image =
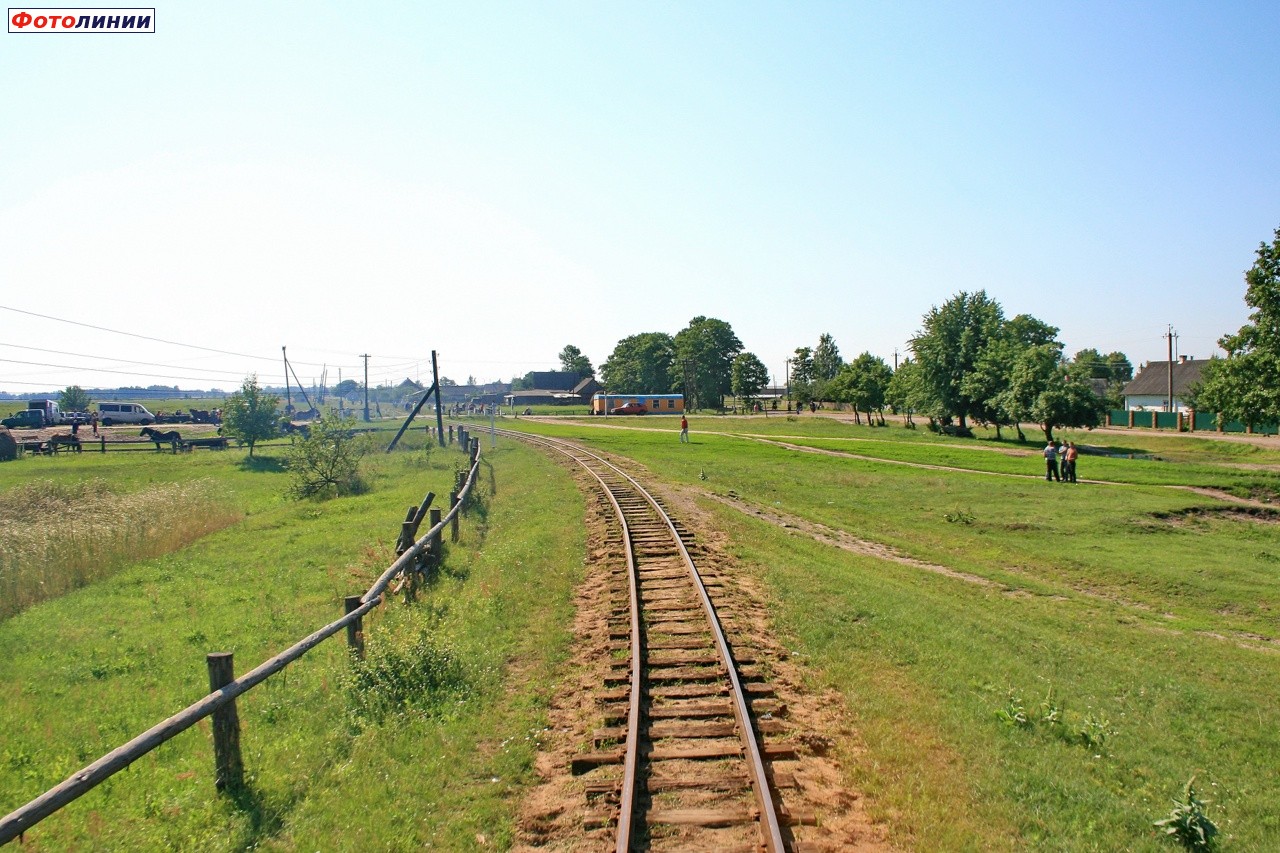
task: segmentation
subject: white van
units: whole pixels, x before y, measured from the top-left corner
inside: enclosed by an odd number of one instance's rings
[[[148,411],[143,405],[130,403],[116,403],[100,402],[98,407],[101,423],[105,426],[116,424],[140,424],[145,426],[153,424],[156,420],[155,415]]]

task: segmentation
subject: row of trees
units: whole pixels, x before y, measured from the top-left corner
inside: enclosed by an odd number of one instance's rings
[[[962,293],[924,314],[922,330],[911,340],[912,356],[894,370],[881,358],[866,351],[846,364],[831,334],[821,334],[816,347],[798,347],[791,362],[791,394],[803,405],[817,399],[851,405],[859,422],[864,412],[869,423],[882,422],[886,406],[907,414],[909,423],[914,412],[928,416],[934,424],[966,432],[970,421],[1001,429],[1012,425],[1023,439],[1020,423],[1037,422],[1048,437],[1059,426],[1085,427],[1097,425],[1108,402],[1107,394],[1099,395],[1091,379],[1117,397],[1120,385],[1132,378],[1132,365],[1123,353],[1100,354],[1096,349],[1082,350],[1070,361],[1063,356],[1063,345],[1056,338],[1058,329],[1026,314],[1006,319],[999,304],[983,292]]]
[[[648,332],[630,336],[619,341],[607,361],[601,365],[601,378],[607,388],[633,394],[684,393],[687,408],[691,410],[723,407],[725,395],[732,394],[749,403],[768,385],[768,369],[757,356],[746,350],[728,322],[699,315],[674,336],[661,332]]]

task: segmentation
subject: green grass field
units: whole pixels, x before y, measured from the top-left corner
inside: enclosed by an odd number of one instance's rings
[[[443,704],[421,695],[378,720],[361,718],[348,687],[353,673],[340,635],[238,701],[248,789],[236,798],[215,795],[208,721],[156,750],[27,834],[31,849],[406,849],[475,847],[477,831],[499,841],[510,836],[513,791],[529,777],[551,668],[566,652],[569,595],[584,560],[581,529],[558,522],[582,503],[575,488],[552,463],[521,447],[503,447],[485,457],[479,503],[462,522],[460,542],[447,546],[446,570],[413,607],[392,600],[367,621],[369,661],[392,661],[383,671],[408,679],[396,650],[415,639],[458,661],[459,678]],[[9,811],[208,691],[204,657],[210,651],[234,651],[237,673],[246,671],[340,614],[342,596],[361,593],[393,558],[392,547],[406,508],[429,490],[445,496],[466,457],[454,447],[425,453],[417,446],[369,459],[370,493],[317,504],[285,501],[282,458],[266,454],[249,462],[240,451],[180,457],[122,454],[63,460],[28,459],[6,466],[5,475],[74,478],[92,475],[140,492],[154,482],[198,476],[217,480],[243,509],[245,519],[173,553],[127,566],[112,576],[0,622],[0,677],[7,699],[0,707],[0,810]]]
[[[945,440],[918,429],[852,427],[828,418],[691,418],[692,444],[681,446],[674,425],[655,419],[504,419],[504,426],[573,437],[644,464],[655,478],[696,491],[744,570],[761,580],[776,627],[813,684],[843,695],[850,738],[837,746],[848,781],[901,850],[1171,850],[1154,828],[1193,774],[1228,850],[1280,850],[1274,767],[1280,754],[1280,525],[1270,509],[1233,504],[1186,488],[1208,486],[1239,494],[1276,495],[1278,451],[1224,441],[1136,433],[1071,435],[1110,453],[1161,456],[1161,460],[1082,456],[1079,486],[1045,483],[1036,443]],[[32,849],[504,849],[512,844],[515,801],[529,780],[546,702],[567,652],[573,587],[583,562],[582,499],[561,468],[513,442],[484,437],[483,498],[447,555],[446,570],[415,606],[392,601],[369,622],[369,671],[354,670],[338,638],[239,701],[249,789],[237,799],[214,794],[208,726],[183,734],[27,834]],[[412,432],[406,450],[368,458],[369,493],[315,504],[285,500],[283,458],[274,449],[249,463],[243,452],[27,458],[5,466],[0,498],[26,483],[102,478],[123,495],[188,480],[210,482],[243,519],[169,553],[132,564],[0,622],[0,809],[9,810],[205,692],[204,653],[231,649],[241,673],[337,615],[342,596],[361,592],[388,561],[400,518],[429,488],[443,495],[465,457],[455,448],[426,451]],[[894,549],[911,564],[826,545],[804,532],[810,525]],[[379,684],[378,704],[356,700],[352,688]],[[738,508],[770,513],[791,526],[767,522]]]
[[[1280,755],[1280,714],[1274,701],[1280,682],[1280,515],[1207,497],[1184,486],[1247,486],[1275,496],[1275,470],[1234,468],[1241,461],[1274,466],[1277,452],[1206,439],[1084,433],[1071,438],[1120,452],[1153,453],[1187,462],[1082,457],[1081,476],[1112,481],[1071,486],[1045,482],[1036,445],[941,439],[919,430],[858,428],[824,419],[747,419],[693,418],[691,445],[678,445],[675,432],[636,421],[627,428],[543,423],[526,428],[583,438],[596,447],[636,458],[658,477],[804,522],[819,523],[957,573],[951,575],[842,551],[707,499],[704,504],[730,534],[740,560],[766,582],[776,617],[797,655],[810,663],[813,680],[842,692],[861,742],[847,744],[847,770],[901,846],[916,849],[1158,850],[1170,847],[1152,828],[1194,773],[1231,850],[1280,850],[1280,820],[1273,806],[1275,761]],[[1020,703],[1032,721],[1026,728],[1002,722],[998,713]],[[1037,722],[1045,703],[1058,708],[1057,722]],[[786,444],[851,453],[833,456],[790,449]],[[801,436],[773,443],[739,435]]]

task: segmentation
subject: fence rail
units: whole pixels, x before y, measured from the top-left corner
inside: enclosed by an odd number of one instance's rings
[[[73,774],[61,783],[0,820],[0,845],[8,843],[45,818],[89,791],[119,771],[204,718],[233,706],[236,698],[282,670],[323,641],[348,628],[348,642],[354,649],[362,645],[359,628],[362,617],[381,603],[387,586],[400,574],[413,565],[425,550],[440,539],[446,526],[452,524],[463,511],[476,480],[480,462],[479,439],[469,437],[465,429],[459,428],[459,441],[469,451],[470,461],[465,482],[450,510],[436,522],[391,564],[356,602],[349,600],[348,611],[340,618],[319,629],[242,676],[214,689],[209,694]],[[219,769],[215,774],[219,789],[228,782]],[[217,765],[220,769],[224,763],[219,755]],[[224,748],[215,743],[215,751]]]

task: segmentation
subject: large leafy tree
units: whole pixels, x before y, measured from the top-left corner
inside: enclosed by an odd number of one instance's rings
[[[844,365],[831,384],[833,395],[838,401],[850,404],[854,410],[856,422],[861,423],[860,411],[866,412],[868,425],[872,424],[873,411],[880,413],[880,423],[883,424],[883,411],[886,401],[886,393],[892,378],[892,371],[884,360],[868,352],[864,352],[854,360]]]
[[[59,406],[65,412],[86,412],[92,400],[87,391],[77,385],[66,387],[59,395]]]
[[[1133,378],[1133,366],[1127,355],[1119,351],[1113,351],[1106,356],[1112,382],[1122,384],[1130,382]]]
[[[824,332],[820,337],[817,347],[813,350],[813,379],[818,382],[826,382],[835,378],[843,365],[841,355],[832,335]]]
[[[734,358],[743,350],[743,345],[726,321],[699,316],[692,319],[687,327],[674,337],[675,361],[671,375],[672,387],[684,388],[686,408],[697,409],[722,406],[724,396],[732,391],[732,366]]]
[[[1103,403],[1092,391],[1087,366],[1071,365],[1062,359],[1062,344],[1054,342],[1029,347],[1020,354],[1011,371],[1009,389],[1002,395],[1001,406],[1012,415],[1014,422],[1029,421],[1039,424],[1047,440],[1052,440],[1054,429],[1060,427],[1090,428],[1099,425]]]
[[[985,400],[974,395],[985,397],[986,389],[965,388],[965,378],[974,371],[987,346],[1000,336],[1004,321],[1002,308],[983,291],[972,294],[962,292],[939,307],[934,307],[923,317],[923,327],[911,341],[912,349],[921,372],[921,380],[929,398],[936,401],[938,414],[945,422],[951,418],[958,418],[961,428],[967,427],[967,420],[976,414],[983,415]]]
[[[1018,416],[1006,406],[1007,398],[1003,394],[1010,387],[1012,369],[1023,352],[1033,347],[1054,344],[1060,347],[1055,339],[1058,329],[1045,323],[1030,315],[1022,314],[1000,324],[998,332],[983,348],[972,370],[964,376],[961,387],[963,391],[973,402],[972,417],[980,423],[994,425],[999,440],[1002,426],[1017,425]]]
[[[602,381],[608,391],[621,394],[642,394],[667,393],[672,389],[671,380],[672,367],[675,357],[675,346],[673,338],[668,333],[650,332],[630,336],[618,342],[609,358],[601,367]]]
[[[898,413],[904,414],[907,426],[914,426],[913,414],[917,412],[932,412],[932,402],[926,394],[918,363],[907,357],[893,373],[885,394],[885,401]]]
[[[1093,378],[1110,380],[1112,376],[1111,365],[1103,355],[1095,348],[1086,348],[1077,352],[1072,359],[1072,362],[1083,375]]]
[[[798,406],[807,404],[814,398],[813,391],[813,355],[810,347],[799,347],[794,352],[790,365],[790,391]]]
[[[255,443],[278,435],[278,411],[280,400],[278,395],[266,393],[258,383],[256,375],[252,375],[245,379],[240,389],[229,396],[223,408],[223,432],[249,446],[249,456],[253,456]]]
[[[768,384],[769,377],[767,367],[754,353],[743,352],[734,357],[731,369],[732,394],[749,405]]]
[[[1226,359],[1210,364],[1198,395],[1201,407],[1211,403],[1226,419],[1237,419],[1249,424],[1280,423],[1280,228],[1277,228],[1271,244],[1260,243],[1254,264],[1245,274],[1246,287],[1245,302],[1252,310],[1248,322],[1235,333],[1226,335],[1218,343],[1228,354]]]
[[[580,379],[595,376],[595,371],[589,359],[583,354],[579,348],[573,345],[566,345],[558,355],[562,371],[576,373]]]

